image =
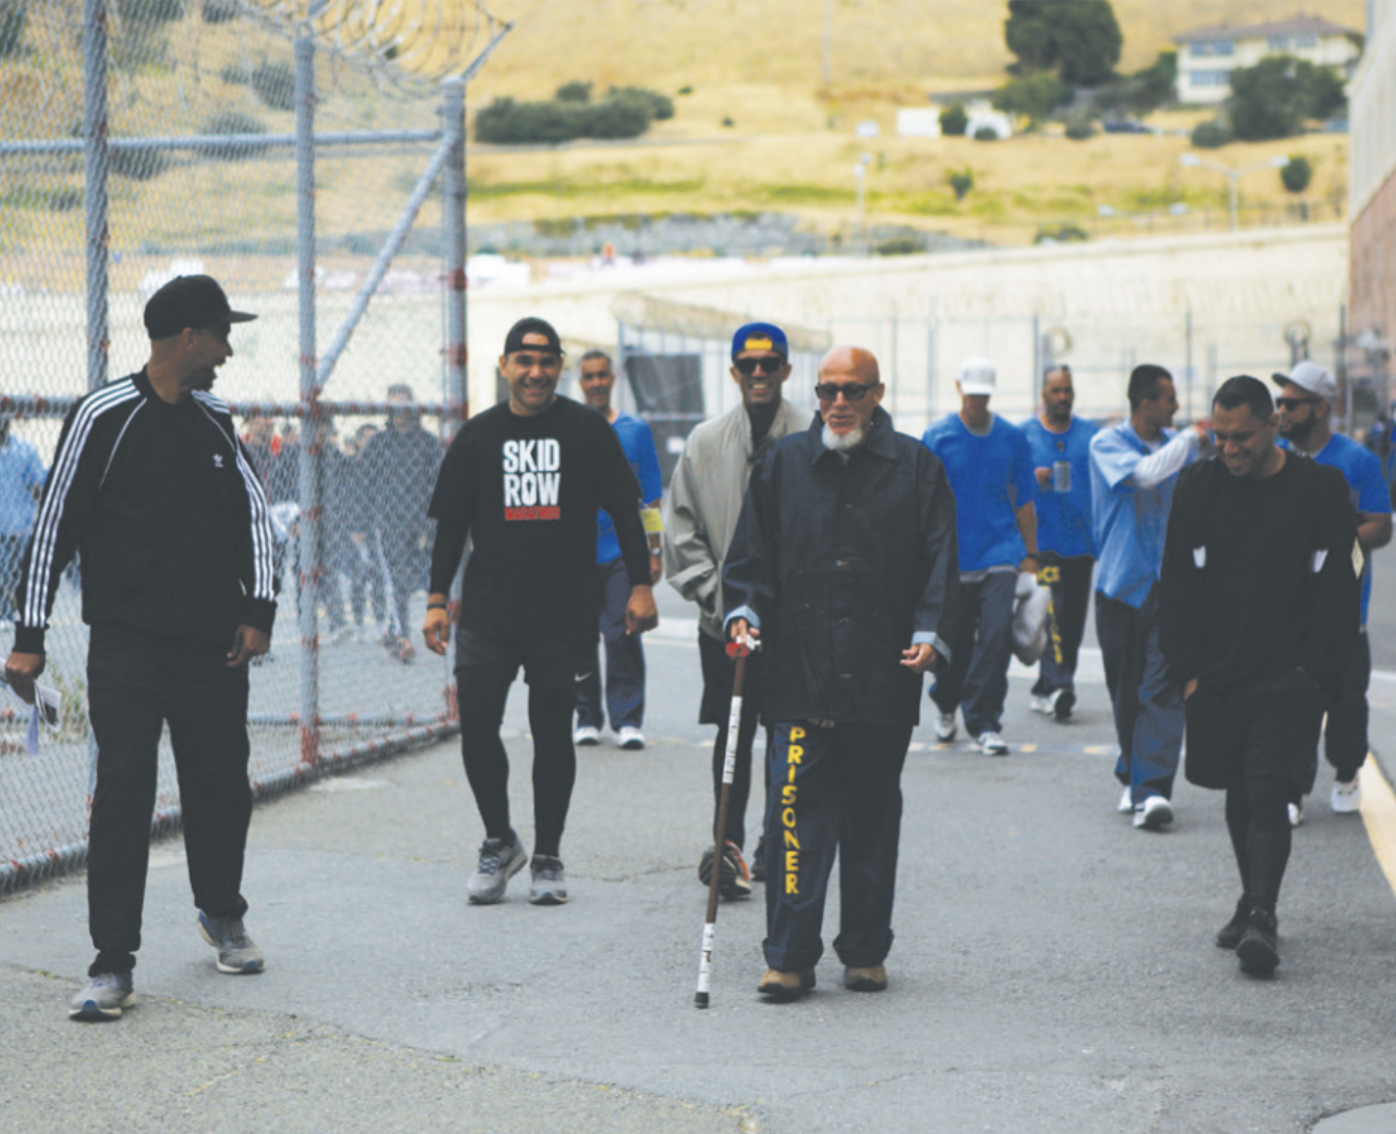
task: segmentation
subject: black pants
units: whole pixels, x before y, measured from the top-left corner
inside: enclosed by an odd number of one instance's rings
[[[577,658],[584,652],[558,643],[502,644],[484,640],[462,630],[457,647],[457,680],[463,762],[488,838],[510,839],[512,830],[508,792],[509,762],[499,733],[509,690],[521,665],[529,688],[528,712],[534,745],[532,774],[535,826],[535,854],[557,857],[575,780],[576,758],[571,726],[576,697]]]
[[[767,760],[769,774],[765,820],[767,932],[764,948],[768,966],[787,973],[814,967],[822,954],[821,930],[827,886],[837,854],[840,867],[840,931],[833,946],[844,966],[869,967],[883,963],[894,939],[891,927],[902,807],[900,778],[912,732],[911,727],[849,724],[824,729],[805,722],[780,723]]]
[[[1274,912],[1291,848],[1291,832],[1286,805],[1295,786],[1306,776],[1316,748],[1325,702],[1324,694],[1308,676],[1292,671],[1229,688],[1215,689],[1204,680],[1186,703],[1188,739],[1187,778],[1196,785],[1226,790],[1226,819],[1246,902]]]
[[[248,907],[240,892],[252,802],[248,776],[250,748],[247,730],[248,676],[246,667],[228,668],[224,648],[197,646],[146,637],[123,627],[93,626],[87,666],[91,724],[98,749],[96,782],[90,820],[88,868],[89,923],[98,956],[89,973],[131,971],[140,945],[143,906],[158,775],[158,745],[163,725],[168,721],[179,783],[188,869],[196,907],[212,917],[241,916]]]
[[[1039,677],[1032,690],[1033,695],[1044,696],[1058,689],[1074,689],[1074,680],[1089,604],[1095,558],[1088,556],[1063,558],[1047,551],[1038,580],[1050,587],[1049,641],[1040,663]]]
[[[1370,642],[1365,628],[1358,636],[1351,665],[1345,677],[1340,695],[1329,704],[1323,736],[1324,752],[1327,761],[1335,770],[1336,778],[1345,783],[1351,782],[1364,762],[1368,751],[1369,706],[1367,696],[1371,672]],[[1317,774],[1317,749],[1315,749],[1302,789],[1296,789],[1291,801],[1296,802],[1313,790]]]
[[[716,825],[726,759],[732,689],[735,673],[735,662],[727,656],[724,643],[699,631],[700,659],[704,682],[699,722],[719,726],[712,750],[712,768],[714,791],[713,839],[718,837]],[[730,792],[726,828],[723,838],[741,848],[745,848],[745,815],[750,797],[753,745],[760,718],[761,660],[758,653],[748,658],[744,679],[743,702],[735,754],[734,777]],[[767,753],[773,744],[774,729],[767,728]]]

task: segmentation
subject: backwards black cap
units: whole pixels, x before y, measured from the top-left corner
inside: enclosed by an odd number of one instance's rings
[[[525,336],[531,334],[544,336],[548,342],[548,349],[559,354],[563,354],[559,336],[551,324],[542,318],[529,316],[521,319],[512,326],[506,337],[503,353],[506,355],[529,348],[523,341]]]
[[[151,296],[144,309],[144,322],[150,338],[156,340],[172,337],[187,328],[197,329],[254,320],[257,315],[232,310],[223,289],[212,277],[206,275],[176,276]]]

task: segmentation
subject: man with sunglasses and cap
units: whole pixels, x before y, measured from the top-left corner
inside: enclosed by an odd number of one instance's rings
[[[758,983],[758,992],[777,1002],[792,1001],[814,986],[826,890],[836,854],[840,862],[840,931],[834,943],[849,991],[876,992],[886,989],[902,801],[900,777],[919,710],[923,675],[950,661],[947,630],[957,591],[956,502],[940,460],[912,438],[899,434],[880,403],[884,393],[876,357],[862,348],[840,345],[822,358],[816,390],[820,414],[808,429],[788,438],[764,458],[754,473],[723,572],[727,631],[734,641],[757,634],[763,642],[764,679],[758,705],[775,738],[767,751],[768,784],[765,825],[768,970]]]
[[[473,547],[463,582],[456,659],[463,764],[486,830],[477,869],[466,886],[472,904],[502,901],[509,880],[529,859],[511,822],[508,792],[509,762],[499,732],[510,688],[521,666],[529,688],[528,707],[533,743],[534,851],[528,900],[537,905],[559,905],[569,897],[559,848],[577,770],[572,725],[577,686],[594,663],[599,598],[595,566],[598,510],[603,509],[612,517],[631,587],[625,614],[626,632],[637,635],[657,625],[648,549],[640,515],[640,486],[613,429],[600,415],[557,393],[563,354],[557,331],[542,318],[526,317],[510,328],[498,365],[510,391],[508,399],[464,423],[443,460],[427,514],[437,521],[424,634],[427,648],[444,657],[450,636],[449,594],[469,537]]]
[[[996,388],[996,368],[990,359],[971,357],[962,362],[957,383],[962,403],[960,411],[948,415],[925,431],[922,442],[941,459],[957,500],[960,606],[949,643],[953,655],[947,672],[939,675],[930,695],[939,712],[934,734],[942,743],[955,739],[955,711],[960,708],[968,732],[984,755],[1004,756],[1009,751],[1000,731],[1007,686],[1007,671],[1012,655],[1012,617],[1019,574],[1039,574],[1036,509],[1037,484],[1029,442],[1023,431],[988,409]]]
[[[142,370],[81,397],[65,421],[21,573],[14,647],[6,663],[6,679],[22,700],[33,701],[35,681],[45,670],[45,630],[61,575],[77,552],[82,558],[83,620],[90,625],[87,696],[97,757],[87,859],[90,930],[97,952],[87,986],[72,1002],[71,1017],[89,1022],[116,1018],[135,1003],[132,974],[139,945],[161,731],[168,724],[179,781],[184,838],[200,933],[217,951],[218,971],[239,975],[263,971],[264,959],[242,924],[248,905],[240,892],[252,799],[248,776],[248,661],[268,650],[275,610],[272,538],[265,496],[225,403],[209,393],[218,369],[231,355],[230,326],[256,317],[231,309],[223,289],[209,276],[177,277],[153,294],[143,312],[152,350]]]
[[[1331,810],[1341,814],[1358,812],[1361,798],[1357,772],[1367,757],[1369,712],[1367,693],[1371,670],[1371,653],[1366,627],[1372,584],[1371,553],[1390,544],[1393,532],[1392,507],[1380,457],[1355,440],[1332,430],[1332,412],[1338,398],[1337,383],[1325,368],[1311,360],[1301,360],[1288,374],[1275,373],[1271,380],[1281,389],[1277,400],[1280,446],[1341,471],[1357,514],[1357,537],[1364,555],[1359,630],[1351,666],[1343,676],[1340,690],[1328,706],[1324,735],[1324,755],[1336,772],[1330,798]],[[1289,816],[1292,826],[1302,821],[1302,797],[1312,791],[1317,772],[1317,751],[1305,783],[1294,786],[1289,803]]]
[[[704,681],[698,722],[718,726],[712,753],[715,823],[723,776],[734,665],[725,653],[721,569],[738,521],[752,470],[781,439],[808,426],[810,414],[783,400],[782,389],[791,372],[787,336],[772,323],[756,322],[739,327],[732,338],[730,375],[741,393],[741,403],[725,414],[697,426],[689,436],[671,480],[664,543],[666,580],[687,600],[698,606],[700,659]],[[756,656],[749,660],[726,831],[714,834],[700,860],[699,880],[708,885],[715,842],[721,837],[726,847],[719,880],[721,892],[728,898],[748,897],[752,878],[744,859],[746,807],[750,796],[752,747],[759,721],[757,707],[763,662]],[[754,857],[755,881],[764,878],[760,844]]]

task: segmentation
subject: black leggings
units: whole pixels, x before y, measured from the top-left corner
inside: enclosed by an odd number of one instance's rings
[[[457,670],[463,762],[488,838],[511,839],[512,831],[508,793],[509,762],[500,734],[506,700],[518,667],[468,667]],[[534,742],[533,783],[536,854],[557,857],[576,775],[576,759],[571,729],[576,693],[574,687],[529,686],[529,718]]]
[[[1227,788],[1225,803],[1226,821],[1246,897],[1250,905],[1264,909],[1273,914],[1290,853],[1292,833],[1287,810],[1289,791],[1287,783],[1279,778],[1256,778]]]

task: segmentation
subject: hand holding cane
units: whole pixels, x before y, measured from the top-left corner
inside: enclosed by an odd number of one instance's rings
[[[709,1007],[709,990],[716,919],[719,900],[719,882],[725,851],[725,835],[731,788],[734,776],[743,700],[743,688],[747,659],[760,645],[759,640],[745,633],[726,645],[728,655],[735,659],[733,690],[728,726],[725,758],[716,825],[715,843],[700,960],[699,976],[694,1001],[696,1008]]]

